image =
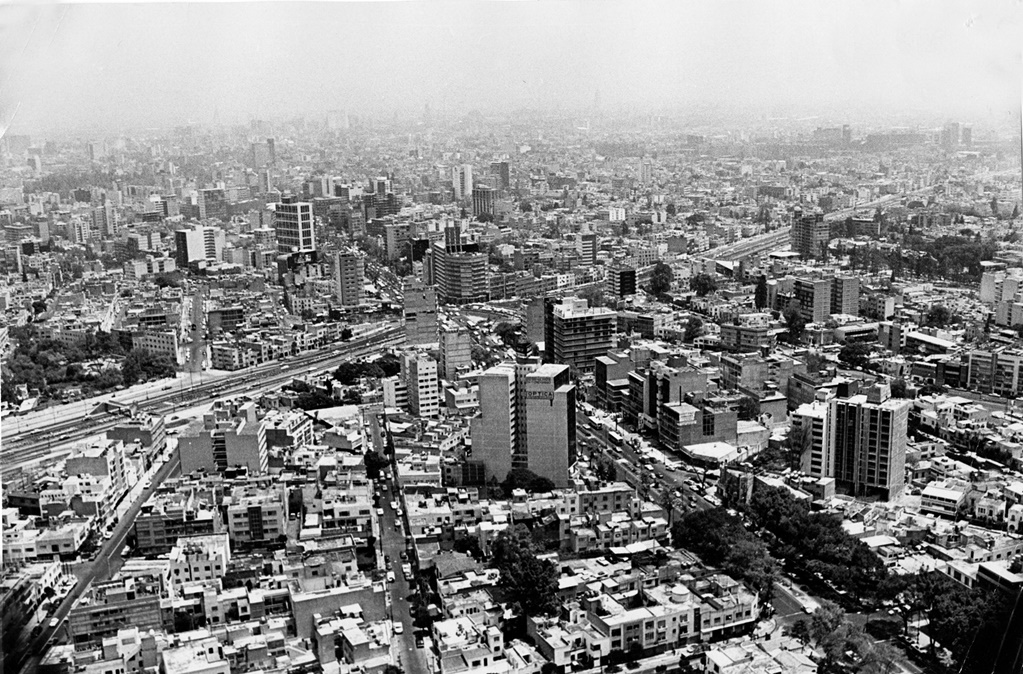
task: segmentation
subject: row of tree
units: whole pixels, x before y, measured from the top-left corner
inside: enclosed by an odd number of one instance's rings
[[[865,599],[875,597],[879,584],[888,576],[882,560],[863,543],[843,530],[841,517],[830,513],[812,512],[807,504],[795,498],[785,488],[757,487],[744,511],[754,527],[758,529],[775,557],[785,562],[794,572],[811,575],[817,574],[834,588],[847,591],[854,596]]]

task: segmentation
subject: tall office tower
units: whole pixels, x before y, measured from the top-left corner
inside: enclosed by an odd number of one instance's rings
[[[334,265],[333,272],[335,291],[335,296],[341,306],[357,306],[361,304],[363,297],[363,287],[365,283],[364,272],[364,256],[360,251],[352,249],[337,252],[334,257]]]
[[[620,298],[636,294],[638,290],[637,283],[637,272],[635,268],[630,266],[622,266],[617,264],[608,269],[605,279],[605,289],[611,297]]]
[[[459,227],[450,227],[445,230],[445,241],[435,241],[429,250],[426,262],[427,280],[436,285],[438,298],[443,302],[453,304],[464,304],[489,301],[488,256],[480,252],[478,243],[462,243]]]
[[[269,162],[271,165],[275,165],[277,160],[276,153],[276,144],[274,138],[267,138],[266,142],[268,154]]]
[[[545,319],[546,315],[545,308],[546,300],[542,297],[534,297],[525,302],[525,316],[524,325],[527,337],[532,343],[541,344],[545,341]]]
[[[596,256],[598,247],[597,234],[589,232],[578,233],[576,238],[577,248],[580,254],[582,264],[587,265],[592,265],[596,264]]]
[[[565,365],[545,364],[525,376],[525,451],[513,457],[513,466],[522,464],[534,473],[552,480],[557,488],[567,487],[569,483],[569,470],[576,457],[576,408],[575,387],[571,380],[569,367]]]
[[[831,312],[832,302],[832,278],[796,278],[793,283],[793,298],[796,302],[801,316],[808,322],[822,322],[826,321]]]
[[[972,127],[964,126],[961,131],[961,143],[963,146],[970,147],[972,146]]]
[[[823,257],[823,252],[830,239],[830,224],[824,220],[823,214],[818,212],[806,213],[797,208],[793,215],[790,233],[791,248],[803,258],[818,258]]]
[[[90,161],[99,161],[103,159],[107,156],[107,150],[105,141],[93,141],[88,144],[88,149]]]
[[[479,378],[480,413],[471,423],[473,459],[483,461],[487,476],[503,481],[512,468],[523,468],[552,480],[557,488],[567,486],[569,482],[569,468],[575,459],[576,445],[575,404],[575,388],[571,381],[569,368],[563,365],[541,364],[537,358],[521,358],[514,363],[503,363],[486,370]]]
[[[502,190],[506,190],[510,188],[510,166],[508,161],[496,161],[490,163],[490,173],[495,178],[497,189]]]
[[[640,170],[640,182],[645,185],[652,183],[652,164],[649,160],[644,160],[641,165]]]
[[[438,342],[437,294],[435,288],[424,284],[420,280],[413,278],[405,278],[403,288],[403,316],[407,343],[411,345],[434,343]]]
[[[188,268],[191,263],[200,261],[217,262],[221,260],[223,251],[226,241],[226,236],[223,231],[215,227],[193,225],[192,229],[181,229],[175,231],[175,262],[178,268]]]
[[[455,200],[460,201],[470,198],[473,188],[473,170],[471,165],[467,164],[463,164],[452,168],[452,186],[454,190]]]
[[[371,186],[373,193],[380,195],[385,195],[388,193],[393,191],[391,181],[387,176],[379,176],[371,180]]]
[[[107,201],[104,205],[93,209],[91,214],[92,220],[92,228],[93,233],[103,239],[115,238],[119,231],[118,217],[111,202]]]
[[[834,454],[830,451],[829,438],[829,419],[830,405],[822,400],[800,405],[793,413],[790,431],[801,449],[800,460],[800,471],[812,477],[823,478],[834,477]]]
[[[865,394],[833,399],[830,403],[829,420],[829,450],[834,458],[834,476],[839,487],[848,488],[853,495],[877,494],[889,499],[897,497],[904,488],[908,416],[911,401],[891,398],[889,384],[879,382],[870,387]]]
[[[858,315],[859,311],[860,284],[859,277],[848,275],[837,275],[832,279],[831,288],[831,301],[830,314],[844,314],[854,316]]]
[[[495,194],[494,190],[487,186],[481,185],[473,187],[472,194],[472,212],[475,217],[485,214],[493,217],[495,214]]]
[[[440,348],[440,368],[445,380],[454,381],[460,372],[471,368],[471,354],[472,340],[468,331],[461,328],[446,328],[441,330],[439,334]]]
[[[212,189],[205,189],[199,190],[198,197],[199,219],[202,220],[214,218],[224,221],[228,220],[228,214],[227,201],[225,190],[217,188]]]
[[[198,261],[206,259],[205,246],[205,241],[201,231],[193,229],[183,229],[175,231],[175,258],[176,266],[181,269],[188,269],[191,262]]]
[[[404,354],[402,361],[402,378],[407,390],[409,412],[420,417],[434,417],[439,413],[440,401],[438,373],[437,362],[424,354],[411,352]]]
[[[516,399],[516,376],[515,365],[511,363],[501,363],[481,373],[478,379],[480,413],[471,420],[472,458],[484,464],[487,477],[492,477],[499,481],[503,481],[512,468],[512,451],[517,446]]]
[[[545,361],[568,365],[578,372],[593,372],[596,358],[603,355],[611,348],[617,323],[617,312],[604,308],[590,308],[586,300],[572,297],[559,301],[552,298],[545,299]]]
[[[296,197],[289,195],[281,197],[281,203],[277,204],[273,225],[276,232],[279,253],[306,252],[315,251],[314,222],[311,203],[298,201]]]

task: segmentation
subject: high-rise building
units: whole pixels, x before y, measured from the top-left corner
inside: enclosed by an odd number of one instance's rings
[[[428,253],[425,266],[427,281],[436,286],[438,298],[443,302],[453,304],[464,304],[489,301],[488,256],[480,251],[477,243],[462,242],[459,227],[450,227],[445,230],[445,240],[433,243]]]
[[[403,316],[407,343],[411,345],[434,343],[438,342],[438,309],[437,294],[434,287],[423,284],[420,280],[413,278],[408,278],[404,280],[403,291]]]
[[[636,294],[637,290],[637,272],[634,267],[628,266],[615,265],[608,269],[605,281],[605,287],[609,295],[618,298]]]
[[[449,381],[456,380],[460,371],[471,369],[471,354],[472,340],[468,331],[461,328],[447,328],[441,330],[439,334],[440,350],[440,368],[444,378]]]
[[[488,215],[492,217],[495,215],[495,191],[486,185],[476,185],[472,191],[472,212],[475,217],[482,215]]]
[[[792,250],[804,258],[823,258],[825,248],[830,240],[830,225],[819,212],[805,213],[800,209],[796,209],[793,215],[790,236]]]
[[[198,225],[193,225],[191,229],[181,229],[175,231],[175,262],[177,267],[187,269],[190,264],[197,262],[216,262],[221,260],[222,254],[226,239],[225,233],[218,228]]]
[[[577,235],[577,248],[580,254],[582,264],[587,265],[592,265],[596,264],[597,252],[598,247],[597,234],[590,232],[585,232]]]
[[[479,379],[480,414],[472,420],[472,435],[473,459],[483,463],[488,477],[503,481],[511,469],[524,468],[549,479],[559,488],[569,484],[569,468],[575,459],[576,445],[575,406],[575,387],[571,382],[569,369],[566,365],[542,364],[535,358],[521,358],[516,362],[499,364],[482,373]]]
[[[794,434],[800,450],[800,471],[812,477],[823,478],[834,477],[834,455],[829,448],[829,417],[830,407],[827,402],[815,401],[810,403],[805,403],[797,408],[793,414],[791,427],[789,432]]]
[[[353,249],[336,252],[334,259],[333,275],[335,291],[335,297],[341,306],[357,306],[362,303],[363,295],[363,287],[365,282],[364,273],[364,256],[360,251]]]
[[[495,178],[497,190],[506,190],[510,188],[510,166],[508,161],[496,161],[490,163],[490,173]]]
[[[463,164],[452,168],[452,185],[455,198],[458,202],[471,197],[473,189],[473,167],[468,164]]]
[[[282,253],[305,252],[315,251],[315,244],[314,221],[311,203],[298,201],[296,197],[290,195],[281,197],[281,202],[277,204],[274,214],[273,224],[276,234],[278,245],[278,252]]]
[[[842,314],[854,316],[858,315],[859,311],[860,282],[859,277],[850,275],[836,275],[832,281],[830,314]]]
[[[199,190],[198,197],[199,219],[202,220],[215,218],[226,222],[229,218],[228,213],[228,207],[226,194],[224,189],[215,188],[213,189],[205,189]]]
[[[832,302],[832,280],[828,278],[796,278],[793,284],[793,298],[802,317],[808,322],[822,322],[826,321],[831,312]]]
[[[910,400],[892,399],[889,384],[879,382],[870,387],[865,394],[831,400],[829,414],[829,451],[833,454],[834,475],[838,486],[847,488],[854,495],[878,494],[888,499],[896,498],[903,490],[905,479],[905,459],[907,439],[908,412],[911,405]]]
[[[102,239],[114,238],[118,235],[119,229],[118,216],[111,201],[107,201],[104,205],[93,209],[91,214],[92,220],[92,232],[97,235]]]
[[[617,312],[604,308],[591,308],[586,300],[572,297],[559,301],[549,297],[545,302],[545,361],[569,365],[577,372],[588,372],[594,369],[596,358],[604,354],[611,348],[617,322]]]
[[[402,361],[402,377],[407,391],[409,412],[420,417],[434,417],[439,413],[440,397],[437,362],[424,354],[412,352],[404,355]]]

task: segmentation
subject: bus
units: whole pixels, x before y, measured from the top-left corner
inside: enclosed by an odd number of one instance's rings
[[[611,444],[618,447],[622,446],[623,439],[619,434],[611,430],[608,434],[608,438]]]

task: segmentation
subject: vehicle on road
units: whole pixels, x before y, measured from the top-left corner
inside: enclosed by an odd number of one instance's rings
[[[392,623],[393,630],[395,634],[403,634],[404,630],[402,623],[396,621]]]
[[[381,508],[377,508],[376,511],[377,516],[379,517],[383,517],[384,515],[384,510]]]
[[[387,576],[387,581],[388,583],[392,583],[396,582],[396,577],[393,571],[388,571]]]
[[[416,636],[416,638],[415,643],[417,648],[423,648],[424,646],[424,640],[422,636]]]
[[[49,622],[49,628],[51,629],[55,629],[59,626],[61,621],[57,618],[52,618]]]

